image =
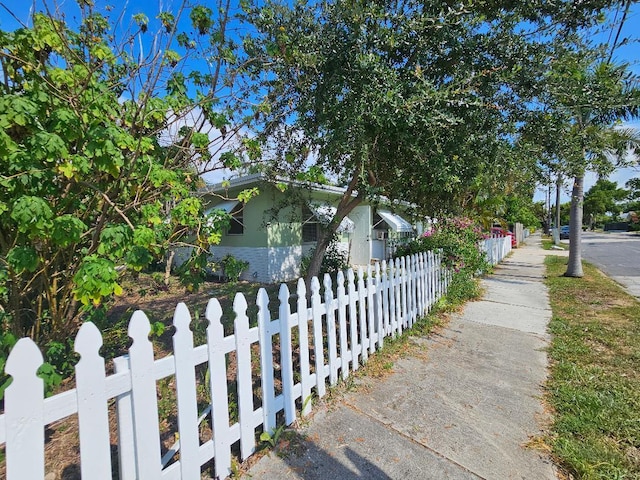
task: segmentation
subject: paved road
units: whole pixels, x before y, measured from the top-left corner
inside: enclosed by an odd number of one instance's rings
[[[584,232],[582,239],[583,251],[583,258],[596,265],[609,276],[626,287],[629,293],[640,298],[640,235],[632,233],[606,233]]]

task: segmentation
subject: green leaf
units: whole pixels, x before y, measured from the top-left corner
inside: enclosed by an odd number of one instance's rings
[[[79,219],[69,214],[65,214],[53,220],[53,226],[51,238],[54,243],[62,247],[66,247],[73,244],[78,243],[82,235],[88,228],[86,224]]]
[[[132,232],[129,226],[125,225],[109,225],[100,233],[100,243],[98,247],[98,254],[103,255],[114,261],[123,258],[132,240]]]
[[[73,276],[74,287],[73,291],[75,299],[80,301],[84,305],[88,305],[92,303],[97,306],[101,303],[104,298],[112,295],[121,293],[122,289],[117,282],[118,274],[112,261],[93,255],[84,258],[78,272]]]
[[[134,245],[143,247],[148,248],[157,242],[156,234],[154,230],[148,227],[144,226],[139,226],[134,230],[133,241]]]
[[[203,6],[197,6],[192,9],[189,16],[192,22],[193,27],[197,29],[200,34],[203,35],[213,26],[213,20],[212,18],[213,12],[210,8]]]
[[[133,245],[129,250],[127,254],[126,259],[127,264],[133,268],[134,270],[139,271],[143,268],[149,265],[153,260],[153,258],[148,249],[138,245]]]
[[[47,201],[42,198],[33,196],[22,196],[15,202],[11,214],[11,218],[16,222],[19,233],[28,233],[30,237],[42,236],[45,237],[49,234],[52,224],[53,213]]]
[[[220,155],[220,159],[223,165],[228,169],[235,170],[241,167],[242,163],[239,157],[232,152],[225,152]]]
[[[138,13],[138,14],[133,15],[133,20],[137,23],[140,28],[141,32],[146,32],[148,28],[148,24],[149,20],[147,16],[146,15],[142,13]]]
[[[39,258],[35,249],[30,246],[16,246],[7,252],[7,262],[17,275],[26,272],[34,272],[38,266],[39,262]]]

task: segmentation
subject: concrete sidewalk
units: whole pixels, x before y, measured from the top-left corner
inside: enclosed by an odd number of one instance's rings
[[[283,458],[272,453],[260,459],[247,473],[253,479],[488,479],[556,479],[553,464],[544,454],[527,446],[539,433],[546,416],[541,403],[542,385],[546,377],[547,360],[545,351],[549,338],[545,328],[551,316],[546,287],[542,284],[545,252],[541,249],[539,236],[533,236],[484,281],[485,294],[482,300],[470,303],[442,330],[421,341],[427,344],[426,355],[401,359],[394,366],[392,375],[382,379],[365,379],[357,389],[327,406],[321,406],[301,431],[307,437],[302,449]]]

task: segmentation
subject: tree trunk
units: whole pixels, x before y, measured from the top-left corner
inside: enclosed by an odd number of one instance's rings
[[[325,253],[335,233],[335,228],[332,232],[328,228],[322,230],[318,239],[315,249],[311,258],[306,278],[306,282],[309,286],[312,278],[319,275]]]
[[[310,284],[311,279],[319,275],[325,253],[332,240],[336,233],[339,226],[342,221],[355,207],[361,203],[362,199],[360,196],[354,197],[344,195],[338,206],[334,217],[326,227],[322,229],[312,256],[310,260],[308,271],[306,275],[306,283]]]
[[[560,217],[561,215],[560,206],[561,188],[563,183],[562,178],[562,174],[558,173],[556,184],[556,200],[555,223],[555,227],[557,230],[558,234],[554,236],[554,243],[559,243],[560,225]]]
[[[572,193],[570,217],[570,248],[567,269],[564,275],[570,277],[583,277],[581,239],[583,215],[583,197],[584,173],[582,172],[575,177]]]
[[[164,285],[167,287],[171,286],[170,285],[170,279],[172,266],[175,255],[175,250],[171,249],[168,255],[168,257],[165,265],[164,280]]]

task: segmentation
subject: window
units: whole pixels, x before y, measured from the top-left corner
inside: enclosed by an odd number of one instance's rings
[[[302,211],[302,242],[317,242],[318,238],[318,221],[315,215],[307,206],[303,206]]]
[[[241,235],[244,233],[243,214],[243,210],[244,206],[242,203],[238,203],[230,212],[231,218],[229,227],[227,233],[229,235]]]

